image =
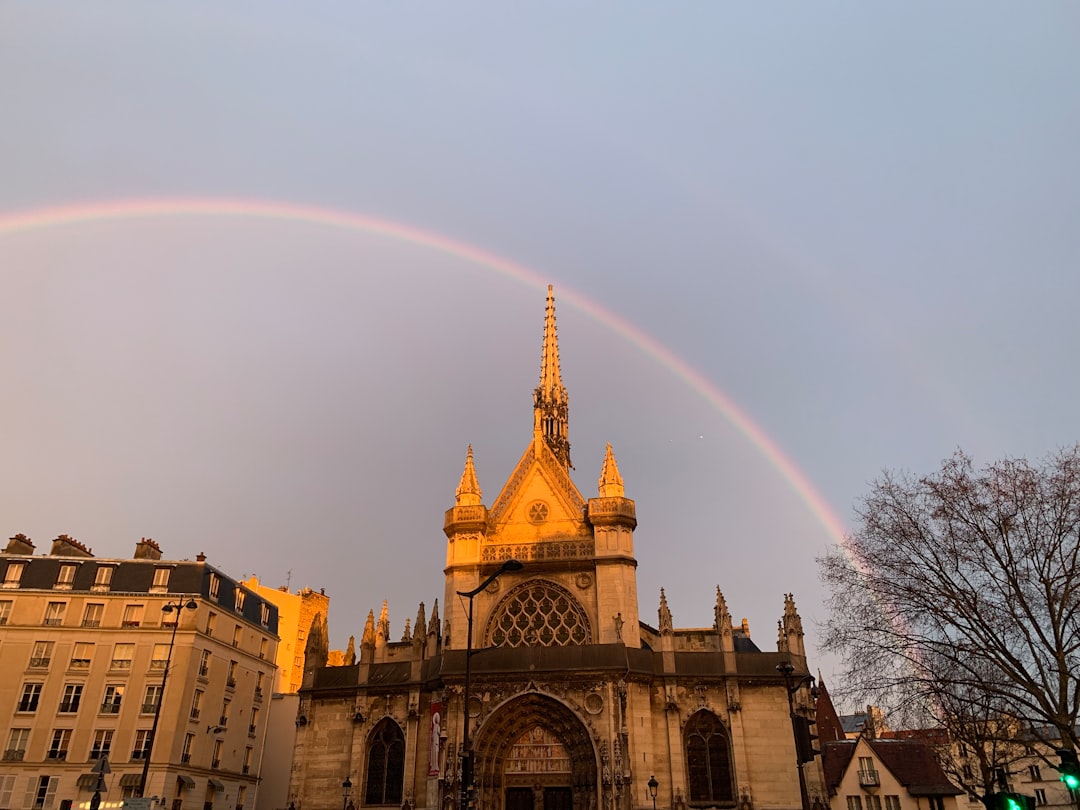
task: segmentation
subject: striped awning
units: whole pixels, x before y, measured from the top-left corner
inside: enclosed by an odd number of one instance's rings
[[[99,775],[95,773],[87,773],[85,774],[80,774],[77,779],[77,787],[81,789],[94,790],[97,784]]]
[[[216,791],[220,791],[224,790],[224,785],[219,781],[211,777],[208,781],[208,786],[212,788]]]
[[[136,787],[140,785],[141,781],[141,773],[128,773],[122,775],[119,782],[120,787]]]
[[[191,777],[180,773],[177,777],[178,786],[180,790],[190,789],[195,787],[195,780]]]

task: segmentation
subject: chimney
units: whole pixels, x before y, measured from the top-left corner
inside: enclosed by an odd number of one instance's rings
[[[50,553],[51,556],[67,557],[82,557],[84,558],[93,557],[92,550],[88,548],[77,540],[63,533],[53,541]]]
[[[152,539],[143,537],[136,545],[134,555],[134,559],[152,560],[160,560],[162,557],[162,552],[160,546]]]
[[[204,552],[200,552],[196,557],[196,561],[201,563],[206,561],[207,557]]]
[[[34,555],[35,546],[31,540],[23,533],[19,533],[8,539],[9,543],[3,551],[4,554],[27,555]]]

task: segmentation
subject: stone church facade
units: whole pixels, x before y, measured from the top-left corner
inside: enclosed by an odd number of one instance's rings
[[[761,651],[751,639],[746,621],[736,626],[718,587],[711,627],[676,629],[662,590],[655,626],[639,618],[634,541],[636,513],[608,444],[594,497],[584,497],[571,478],[567,391],[562,385],[553,296],[548,290],[540,381],[534,393],[533,430],[524,453],[500,493],[486,506],[469,448],[454,503],[446,512],[443,529],[447,539],[444,595],[428,615],[423,604],[400,640],[391,640],[386,605],[378,619],[369,614],[357,655],[351,642],[343,666],[326,666],[326,640],[314,632],[309,640],[288,799],[300,810],[359,807],[457,808],[462,792],[462,748],[467,664],[471,674],[468,707],[475,791],[470,800],[482,810],[613,810],[722,807],[758,810],[801,807],[801,799],[787,688],[777,665],[791,663],[796,681],[808,673],[801,622],[791,595],[785,595],[775,651]],[[472,655],[467,657],[470,600],[457,596],[475,590],[508,560],[521,561],[521,570],[505,571],[472,599]],[[818,759],[804,766],[809,802],[826,802]],[[792,690],[796,713],[813,718],[813,702],[805,686]],[[648,789],[651,776],[658,783],[655,802]]]

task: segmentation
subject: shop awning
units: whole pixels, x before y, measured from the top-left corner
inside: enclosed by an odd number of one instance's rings
[[[196,787],[195,786],[195,780],[191,777],[180,773],[177,778],[179,789],[184,790]]]
[[[97,784],[99,775],[95,773],[86,773],[78,776],[77,781],[77,787],[81,789],[94,790]]]
[[[119,782],[120,787],[136,787],[140,785],[141,781],[141,773],[128,773],[122,775]]]
[[[208,786],[212,788],[216,791],[220,791],[224,790],[224,785],[219,781],[215,779],[211,778],[208,781]]]

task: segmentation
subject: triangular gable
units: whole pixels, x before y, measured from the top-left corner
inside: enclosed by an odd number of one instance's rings
[[[506,522],[523,500],[544,500],[552,511],[549,520],[581,520],[586,502],[561,463],[544,441],[534,441],[529,445],[489,511],[490,518],[495,525]]]

